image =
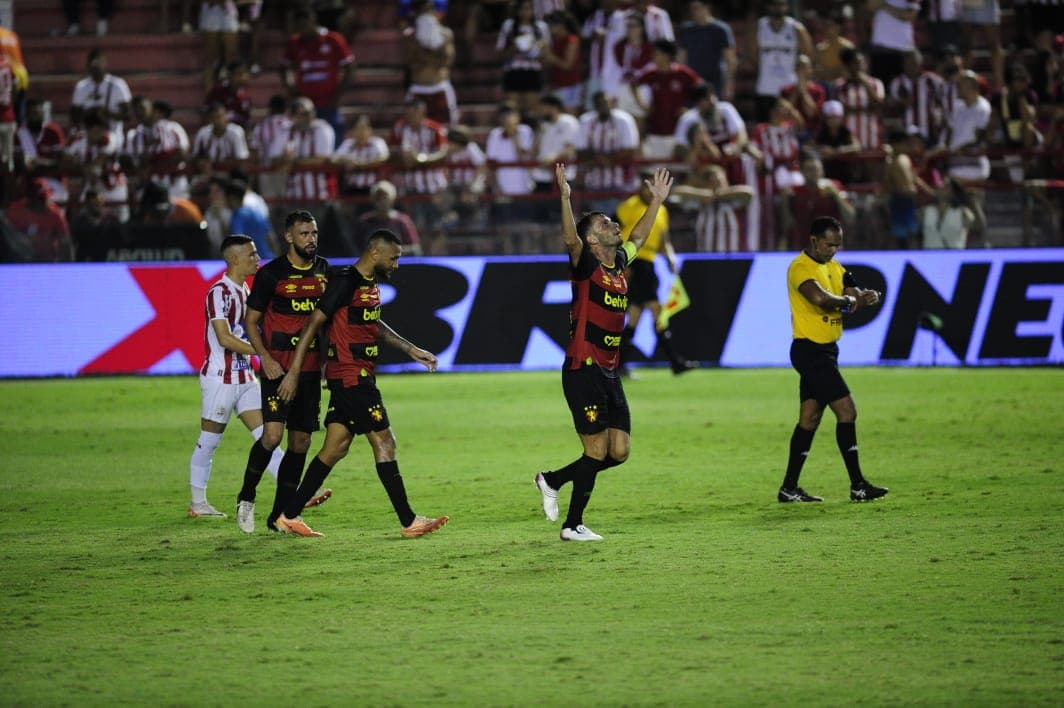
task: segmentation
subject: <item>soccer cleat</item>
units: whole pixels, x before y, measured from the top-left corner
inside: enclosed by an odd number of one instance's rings
[[[443,516],[436,518],[432,518],[421,516],[416,516],[413,522],[409,525],[402,528],[402,536],[409,538],[419,537],[436,531],[449,521],[449,516]]]
[[[214,507],[208,502],[195,502],[190,505],[187,512],[189,517],[195,518],[204,517],[226,518],[228,516]]]
[[[319,489],[317,494],[305,504],[304,509],[307,509],[319,506],[332,497],[332,489]]]
[[[542,495],[542,508],[548,520],[552,522],[557,521],[559,514],[558,502],[557,500],[558,492],[550,487],[547,483],[542,472],[537,474],[534,480]]]
[[[676,375],[682,374],[688,371],[699,368],[698,362],[685,360],[679,360],[671,364],[671,370]]]
[[[293,519],[289,519],[282,514],[275,521],[277,528],[285,533],[296,535],[303,537],[323,537],[324,534],[313,530],[298,516]]]
[[[595,533],[581,523],[574,528],[564,528],[561,530],[560,537],[562,541],[599,541],[604,540],[602,536]]]
[[[880,498],[888,494],[889,489],[877,487],[866,481],[862,481],[858,487],[851,488],[850,493],[850,499],[855,502],[870,501]]]
[[[255,528],[255,522],[254,515],[255,503],[252,501],[239,500],[237,506],[237,524],[241,531],[250,534],[254,532]]]
[[[819,496],[809,494],[799,487],[789,489],[781,487],[778,493],[777,498],[780,503],[803,502],[822,502],[823,498]]]

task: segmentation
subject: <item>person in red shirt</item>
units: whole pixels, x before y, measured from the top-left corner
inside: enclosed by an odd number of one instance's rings
[[[674,133],[678,119],[688,106],[691,88],[704,82],[691,68],[674,61],[678,51],[676,43],[671,40],[656,40],[654,44],[653,64],[646,67],[637,74],[633,87],[646,84],[651,90],[651,99],[648,105],[642,105],[643,100],[638,91],[633,91],[635,98],[647,112],[644,157],[670,159],[675,147]]]
[[[32,254],[32,260],[38,262],[68,262],[74,260],[74,250],[67,221],[61,209],[51,201],[51,194],[45,179],[35,178],[29,183],[26,197],[9,205],[6,216],[12,227],[28,239]]]
[[[542,61],[547,70],[549,88],[563,103],[567,111],[577,113],[582,103],[582,66],[581,43],[575,19],[569,12],[560,10],[552,13],[546,18],[550,31],[551,39],[544,52]]]
[[[820,126],[822,106],[827,99],[826,91],[822,85],[813,79],[814,71],[811,59],[806,54],[799,54],[796,63],[796,83],[784,87],[781,92],[781,96],[789,101],[798,111],[804,119],[805,127],[799,131],[799,140],[804,144],[810,137],[815,136]]]
[[[803,242],[807,240],[811,223],[817,216],[831,216],[845,223],[851,223],[855,214],[854,208],[847,199],[842,184],[838,181],[824,178],[823,164],[815,153],[803,151],[800,166],[805,183],[782,192],[784,221],[782,233],[790,235],[787,244],[781,241],[778,245],[781,250],[800,248]]]
[[[355,63],[355,58],[343,36],[338,33],[318,26],[316,15],[313,10],[305,9],[296,12],[294,18],[296,33],[291,36],[285,51],[283,65],[283,81],[292,98],[303,96],[312,100],[317,112],[317,117],[327,121],[334,129],[335,135],[340,136],[344,135],[344,125],[338,108],[341,95],[351,76]]]
[[[214,84],[204,100],[204,105],[220,104],[225,106],[230,122],[237,124],[246,130],[249,128],[252,108],[251,99],[247,87],[251,74],[245,62],[241,60],[234,60],[226,65],[226,76]]]

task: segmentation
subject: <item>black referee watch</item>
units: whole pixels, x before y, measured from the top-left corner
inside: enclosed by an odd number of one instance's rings
[[[845,314],[853,312],[855,310],[857,303],[856,297],[849,295],[842,295],[847,300],[847,304],[839,308],[841,313]]]

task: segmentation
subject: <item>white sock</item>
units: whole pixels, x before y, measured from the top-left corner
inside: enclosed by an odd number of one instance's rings
[[[206,503],[206,488],[191,486],[191,500],[193,504],[202,503]]]
[[[190,486],[192,490],[193,502],[200,501],[205,501],[205,491],[210,476],[212,463],[214,454],[222,438],[222,434],[201,431],[191,458],[190,467]],[[197,494],[203,498],[197,499]]]
[[[279,445],[273,451],[270,461],[265,470],[272,475],[274,479],[277,479],[279,466],[284,454],[283,448]],[[250,431],[252,436],[255,440],[259,440],[263,433],[264,426],[261,425]]]

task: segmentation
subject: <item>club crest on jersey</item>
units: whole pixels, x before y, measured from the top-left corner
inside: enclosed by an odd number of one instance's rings
[[[584,413],[585,417],[588,422],[593,423],[597,421],[599,413],[598,412],[598,405],[590,405],[584,407]]]
[[[382,408],[380,404],[376,404],[368,409],[369,416],[376,422],[380,422],[383,418],[383,412]]]
[[[277,412],[279,409],[279,399],[274,396],[270,396],[267,400],[267,405],[271,413],[272,412]]]

